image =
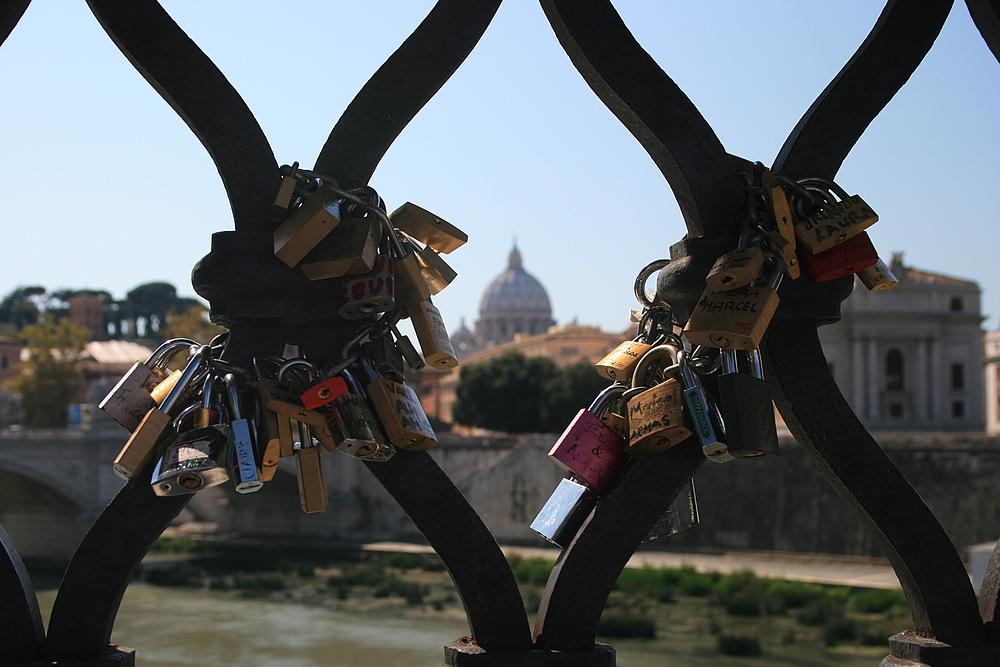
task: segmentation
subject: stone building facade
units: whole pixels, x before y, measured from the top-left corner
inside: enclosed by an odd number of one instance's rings
[[[901,252],[895,255],[890,267],[900,283],[892,289],[871,293],[857,282],[855,291],[842,304],[843,318],[838,324],[820,328],[820,337],[834,377],[849,404],[870,431],[909,431],[982,432],[986,424],[983,375],[983,317],[980,312],[980,288],[975,282],[905,266]]]

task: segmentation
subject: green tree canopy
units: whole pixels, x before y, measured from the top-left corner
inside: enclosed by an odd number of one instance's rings
[[[22,328],[21,335],[29,354],[28,360],[22,365],[21,374],[13,383],[14,390],[21,392],[25,426],[43,428],[65,428],[67,421],[68,406],[76,399],[81,387],[82,377],[79,361],[83,350],[90,337],[88,329],[71,325],[68,319],[42,315],[38,323]]]
[[[37,322],[40,312],[37,298],[46,293],[46,288],[39,286],[18,286],[0,300],[0,322],[12,324],[18,329]]]
[[[582,361],[560,370],[551,359],[544,357],[526,357],[519,352],[511,351],[499,356],[463,368],[456,389],[456,401],[453,407],[453,417],[456,423],[510,433],[545,432],[561,432],[580,408],[587,408],[598,392],[609,384],[608,380],[601,378],[590,362]]]

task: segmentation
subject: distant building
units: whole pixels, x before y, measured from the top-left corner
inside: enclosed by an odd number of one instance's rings
[[[14,336],[0,335],[0,384],[14,378],[18,375],[17,365],[20,363],[23,346],[22,342]]]
[[[1000,330],[986,333],[984,343],[984,366],[986,413],[986,427],[988,432],[992,434],[1000,434]]]
[[[986,424],[983,385],[983,336],[978,283],[904,266],[902,253],[895,254],[890,267],[900,284],[886,291],[868,292],[857,280],[854,292],[842,303],[842,319],[837,325],[821,327],[819,333],[828,362],[839,387],[856,414],[870,431],[984,431]]]
[[[90,292],[82,292],[68,299],[69,307],[69,320],[73,325],[85,328],[90,331],[92,340],[100,341],[107,340],[108,336],[103,310],[104,304],[98,295]]]

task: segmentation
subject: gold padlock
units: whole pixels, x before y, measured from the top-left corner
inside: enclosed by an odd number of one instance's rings
[[[458,361],[443,319],[439,311],[429,298],[407,308],[425,362],[435,369],[446,370],[459,366]]]
[[[317,280],[354,274],[366,273],[372,270],[376,258],[380,227],[372,220],[364,218],[349,218],[342,221],[311,251],[300,261],[299,266],[309,280]]]
[[[287,168],[288,173],[284,174],[274,201],[269,210],[269,217],[273,220],[278,222],[283,221],[286,216],[294,194],[295,188],[298,183],[296,174],[299,162],[295,162],[290,166],[286,165],[281,168],[283,174]]]
[[[878,216],[858,195],[850,196],[832,182],[821,178],[804,179],[799,183],[816,183],[835,192],[840,200],[826,205],[818,212],[796,223],[795,230],[797,239],[813,256],[829,249],[860,233],[878,221]]]
[[[723,349],[737,349],[748,350],[758,347],[780,301],[777,291],[783,272],[776,257],[772,253],[767,260],[773,265],[772,274],[766,285],[753,285],[725,291],[706,290],[696,305],[684,329],[684,335],[692,344]]]
[[[328,501],[328,496],[324,469],[322,459],[322,452],[320,447],[305,444],[306,440],[311,438],[307,427],[300,425],[300,442],[295,451],[297,477],[301,509],[307,513],[313,513],[325,511]]]
[[[430,290],[432,296],[439,293],[457,277],[457,273],[443,259],[438,252],[428,245],[423,248],[417,255],[417,259],[422,275]]]
[[[362,359],[362,365],[369,380],[364,389],[369,398],[390,442],[394,445],[413,451],[426,451],[435,445],[438,441],[414,391],[407,385],[377,377],[370,363],[367,359]]]
[[[659,345],[645,354],[635,370],[626,402],[628,433],[626,452],[639,458],[653,455],[678,444],[691,436],[693,432],[687,424],[682,385],[677,379],[672,377],[650,387],[646,383],[651,371],[665,358],[673,364],[677,361],[677,348],[672,345]]]
[[[880,291],[891,288],[898,284],[898,280],[883,260],[879,259],[875,264],[858,272],[858,276],[869,291]]]
[[[797,245],[794,227],[794,219],[784,189],[772,172],[765,171],[761,178],[765,192],[768,196],[768,203],[775,222],[775,229],[768,233],[775,247],[780,249],[783,255],[785,272],[793,280],[798,278],[801,273],[796,252]]]
[[[629,382],[633,371],[640,358],[653,346],[637,340],[630,340],[620,344],[594,366],[599,374],[609,379],[620,382]]]
[[[273,233],[274,246],[274,254],[288,266],[293,268],[340,223],[340,195],[325,185],[320,185],[318,189],[299,207],[290,213],[288,217]]]
[[[724,254],[718,258],[706,277],[706,283],[710,289],[718,291],[732,289],[749,285],[756,278],[759,273],[764,261],[763,251],[758,246],[740,248]]]
[[[468,240],[468,236],[456,227],[428,211],[407,201],[400,207],[391,213],[389,217],[393,225],[397,228],[428,246],[446,254],[451,252],[465,244]]]

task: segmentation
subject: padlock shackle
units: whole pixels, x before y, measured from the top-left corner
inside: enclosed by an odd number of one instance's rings
[[[178,402],[202,369],[205,364],[206,370],[210,370],[211,347],[207,346],[201,346],[190,357],[177,382],[164,399],[159,408],[163,413],[170,414]]]
[[[200,344],[193,340],[184,338],[174,338],[166,341],[156,348],[146,360],[145,365],[152,367],[164,368],[178,353],[182,349],[198,348]]]
[[[244,419],[238,388],[236,386],[236,377],[231,373],[227,373],[223,378],[226,387],[229,405],[231,419],[235,421]]]
[[[284,381],[287,373],[292,369],[301,366],[308,372],[310,380],[317,381],[320,379],[320,372],[316,365],[304,359],[296,358],[284,362],[279,368],[276,376],[279,381]]]
[[[651,308],[658,305],[655,300],[650,298],[646,292],[646,282],[653,274],[661,270],[669,264],[671,260],[667,259],[659,259],[651,262],[642,268],[639,272],[634,284],[634,294],[641,305],[645,308]]]
[[[679,355],[682,351],[673,344],[661,344],[646,351],[636,364],[632,377],[631,386],[632,389],[643,386],[651,366],[665,356],[670,358],[672,365],[678,363]]]
[[[611,403],[621,397],[625,392],[628,387],[624,384],[616,382],[602,390],[593,401],[587,410],[599,418],[608,409]]]

